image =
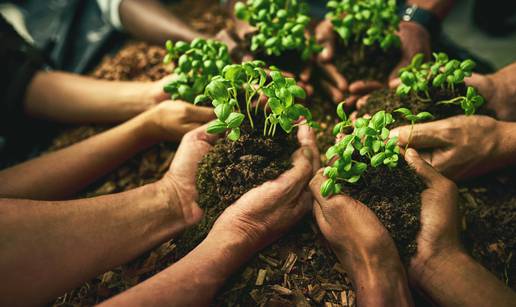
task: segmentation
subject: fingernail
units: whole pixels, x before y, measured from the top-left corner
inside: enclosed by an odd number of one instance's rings
[[[311,150],[307,148],[303,148],[302,152],[305,157],[311,160],[313,156],[312,153],[312,151]]]

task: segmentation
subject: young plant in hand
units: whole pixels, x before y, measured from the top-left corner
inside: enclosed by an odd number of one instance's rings
[[[246,116],[252,129],[257,129],[253,118],[262,108],[265,121],[263,127],[263,136],[274,137],[278,125],[287,133],[291,133],[293,128],[303,123],[298,121],[302,115],[305,119],[304,123],[315,127],[310,111],[302,105],[294,102],[298,98],[303,100],[306,96],[305,91],[297,85],[294,78],[285,78],[279,71],[271,70],[269,79],[266,71],[263,67],[265,63],[257,60],[251,62],[229,65],[224,68],[221,75],[215,76],[210,83],[206,86],[205,93],[196,97],[195,104],[205,101],[210,101],[215,108],[216,120],[209,125],[208,132],[216,134],[225,132],[229,130],[228,138],[233,141],[239,140],[241,132],[240,127]],[[260,97],[265,97],[268,101],[261,107],[259,103]]]
[[[164,87],[164,91],[170,94],[172,99],[181,99],[189,102],[193,102],[196,96],[202,93],[207,85],[211,80],[213,76],[220,74],[223,68],[227,65],[231,64],[231,59],[228,52],[228,47],[223,43],[213,40],[196,39],[189,43],[179,41],[175,43],[168,41],[166,43],[167,54],[164,59],[164,63],[168,64],[173,61],[177,61],[177,66],[174,72],[178,77]]]
[[[406,108],[399,108],[394,111],[395,112],[402,114],[405,119],[409,121],[410,121],[411,125],[409,135],[408,141],[405,147],[405,151],[407,150],[411,142],[412,138],[413,131],[414,125],[418,122],[420,122],[426,120],[430,120],[434,118],[434,116],[430,113],[425,111],[417,114],[413,114],[412,111]]]
[[[333,132],[335,136],[340,133],[342,133],[345,128],[353,126],[353,132],[345,136],[334,145],[327,150],[326,155],[327,160],[332,164],[324,169],[324,176],[328,177],[321,187],[321,194],[325,197],[340,193],[342,189],[342,183],[345,182],[353,184],[359,181],[362,175],[367,169],[370,166],[375,168],[384,165],[390,168],[396,167],[398,162],[400,150],[397,144],[397,137],[389,138],[390,131],[387,127],[394,122],[392,115],[384,111],[380,111],[373,115],[370,119],[364,118],[357,119],[353,125],[349,121],[340,103],[337,109],[337,113],[341,121],[336,126]]]
[[[417,54],[409,65],[400,70],[400,74],[401,84],[397,87],[396,92],[397,96],[405,97],[411,92],[420,100],[424,102],[429,102],[433,100],[431,96],[432,89],[446,89],[455,95],[457,86],[464,84],[464,78],[472,75],[473,68],[475,67],[475,62],[469,59],[461,62],[452,58],[451,61],[445,53],[433,53],[434,61],[424,62],[424,56],[421,54]],[[474,87],[468,86],[466,90],[466,95],[459,94],[459,96],[446,100],[437,101],[436,104],[453,104],[460,105],[466,115],[471,115],[475,113],[477,108],[484,104],[484,98],[477,93]]]
[[[245,21],[257,29],[251,40],[251,51],[256,52],[263,52],[267,55],[279,56],[289,50],[295,50],[300,52],[302,60],[307,60],[313,54],[321,50],[312,37],[308,38],[306,34],[310,19],[307,14],[308,9],[305,3],[299,0],[248,0],[245,2],[237,2],[235,5],[235,14],[237,18]]]

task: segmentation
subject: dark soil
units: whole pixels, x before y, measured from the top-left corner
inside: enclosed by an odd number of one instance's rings
[[[356,43],[346,46],[342,44],[341,40],[336,40],[338,41],[335,52],[335,64],[337,68],[347,79],[351,83],[358,80],[375,80],[383,83],[387,82],[390,73],[399,62],[401,58],[401,51],[397,48],[391,48],[386,52],[381,49],[378,44],[370,46],[366,46]]]
[[[283,130],[278,129],[274,137],[263,137],[263,116],[261,112],[254,117],[255,129],[251,129],[250,125],[247,119],[243,122],[241,129],[242,133],[240,139],[234,142],[226,139],[220,140],[204,158],[200,161],[196,181],[197,190],[199,195],[198,204],[206,211],[200,224],[184,233],[178,242],[178,255],[182,256],[191,250],[206,236],[214,222],[227,206],[231,205],[245,193],[267,181],[277,178],[280,174],[291,168],[291,154],[299,147],[295,131],[287,135]]]
[[[346,185],[345,190],[354,198],[362,202],[372,210],[387,229],[394,240],[398,249],[401,258],[406,264],[415,253],[417,248],[416,238],[420,228],[420,223],[421,193],[426,187],[422,181],[408,165],[403,158],[400,158],[397,168],[391,169],[383,166],[375,168],[370,167],[356,185]]]

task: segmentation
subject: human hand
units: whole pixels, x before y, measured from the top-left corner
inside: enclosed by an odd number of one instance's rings
[[[301,146],[292,156],[293,167],[274,180],[266,182],[246,193],[232,205],[227,207],[215,223],[208,237],[218,238],[222,237],[244,243],[243,249],[248,253],[254,253],[277,239],[306,214],[311,209],[311,194],[306,187],[313,174],[313,170],[318,166],[319,157],[315,143],[315,137],[312,129],[305,126],[300,126],[298,134],[298,138]]]
[[[503,141],[513,132],[505,129],[506,125],[486,116],[455,116],[447,119],[415,125],[411,133],[411,126],[405,126],[391,130],[391,136],[398,136],[400,145],[405,145],[410,142],[409,147],[424,150],[421,154],[422,158],[433,166],[437,170],[449,178],[459,180],[481,175],[502,166],[507,163],[513,153],[513,149],[505,148],[511,144]]]
[[[140,119],[146,132],[145,137],[154,142],[169,141],[180,141],[184,134],[216,118],[213,108],[196,106],[190,103],[178,100],[169,100],[161,103],[155,107],[141,114]]]

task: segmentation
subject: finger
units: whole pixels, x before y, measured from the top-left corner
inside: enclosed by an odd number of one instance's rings
[[[312,166],[314,171],[320,167],[320,162],[319,151],[316,142],[316,138],[314,129],[305,125],[299,127],[297,135],[299,143],[303,147],[309,148],[312,152],[313,157],[312,160]]]
[[[389,81],[390,80],[396,79],[399,75],[399,70],[404,67],[408,65],[410,61],[410,60],[407,59],[407,60],[404,59],[393,69],[389,77]]]
[[[360,96],[356,95],[352,95],[348,97],[347,97],[344,102],[344,109],[347,113],[348,112],[356,107],[356,104]]]
[[[401,83],[401,82],[400,78],[396,78],[389,81],[389,88],[397,88]]]
[[[348,83],[346,79],[339,71],[334,64],[330,63],[325,63],[327,64],[323,64],[319,65],[323,71],[337,89],[343,92],[347,90],[348,86]]]
[[[367,104],[368,98],[369,100],[370,95],[368,95],[360,97],[357,102],[356,107],[358,110],[366,106]]]
[[[210,107],[196,106],[192,104],[188,104],[187,107],[187,120],[190,122],[205,123],[210,121],[216,118],[216,116],[214,112],[214,109]]]
[[[325,92],[329,95],[333,102],[337,104],[341,102],[344,98],[344,94],[335,87],[329,82],[325,80],[321,80],[321,86]]]
[[[423,180],[424,180],[428,187],[436,186],[440,182],[444,179],[445,180],[447,179],[439,173],[429,164],[422,159],[419,155],[416,150],[409,148],[405,153],[405,159],[407,162]]]
[[[413,127],[409,126],[404,126],[396,128],[391,130],[390,137],[392,138],[398,136],[398,143],[401,145],[405,145],[409,143],[410,147],[417,148],[433,148],[442,147],[448,145],[448,142],[442,138],[440,132],[442,129],[438,122],[433,122],[414,125]]]
[[[299,77],[300,81],[304,82],[305,83],[309,82],[309,81],[311,77],[312,70],[312,66],[310,65],[309,65],[303,69]]]
[[[360,81],[356,81],[349,85],[349,92],[352,94],[364,95],[376,90],[383,88],[383,84],[378,81],[372,80],[358,80]]]
[[[312,85],[308,83],[304,82],[298,82],[298,85],[304,89],[307,97],[309,97],[313,95],[314,91],[314,89]]]

